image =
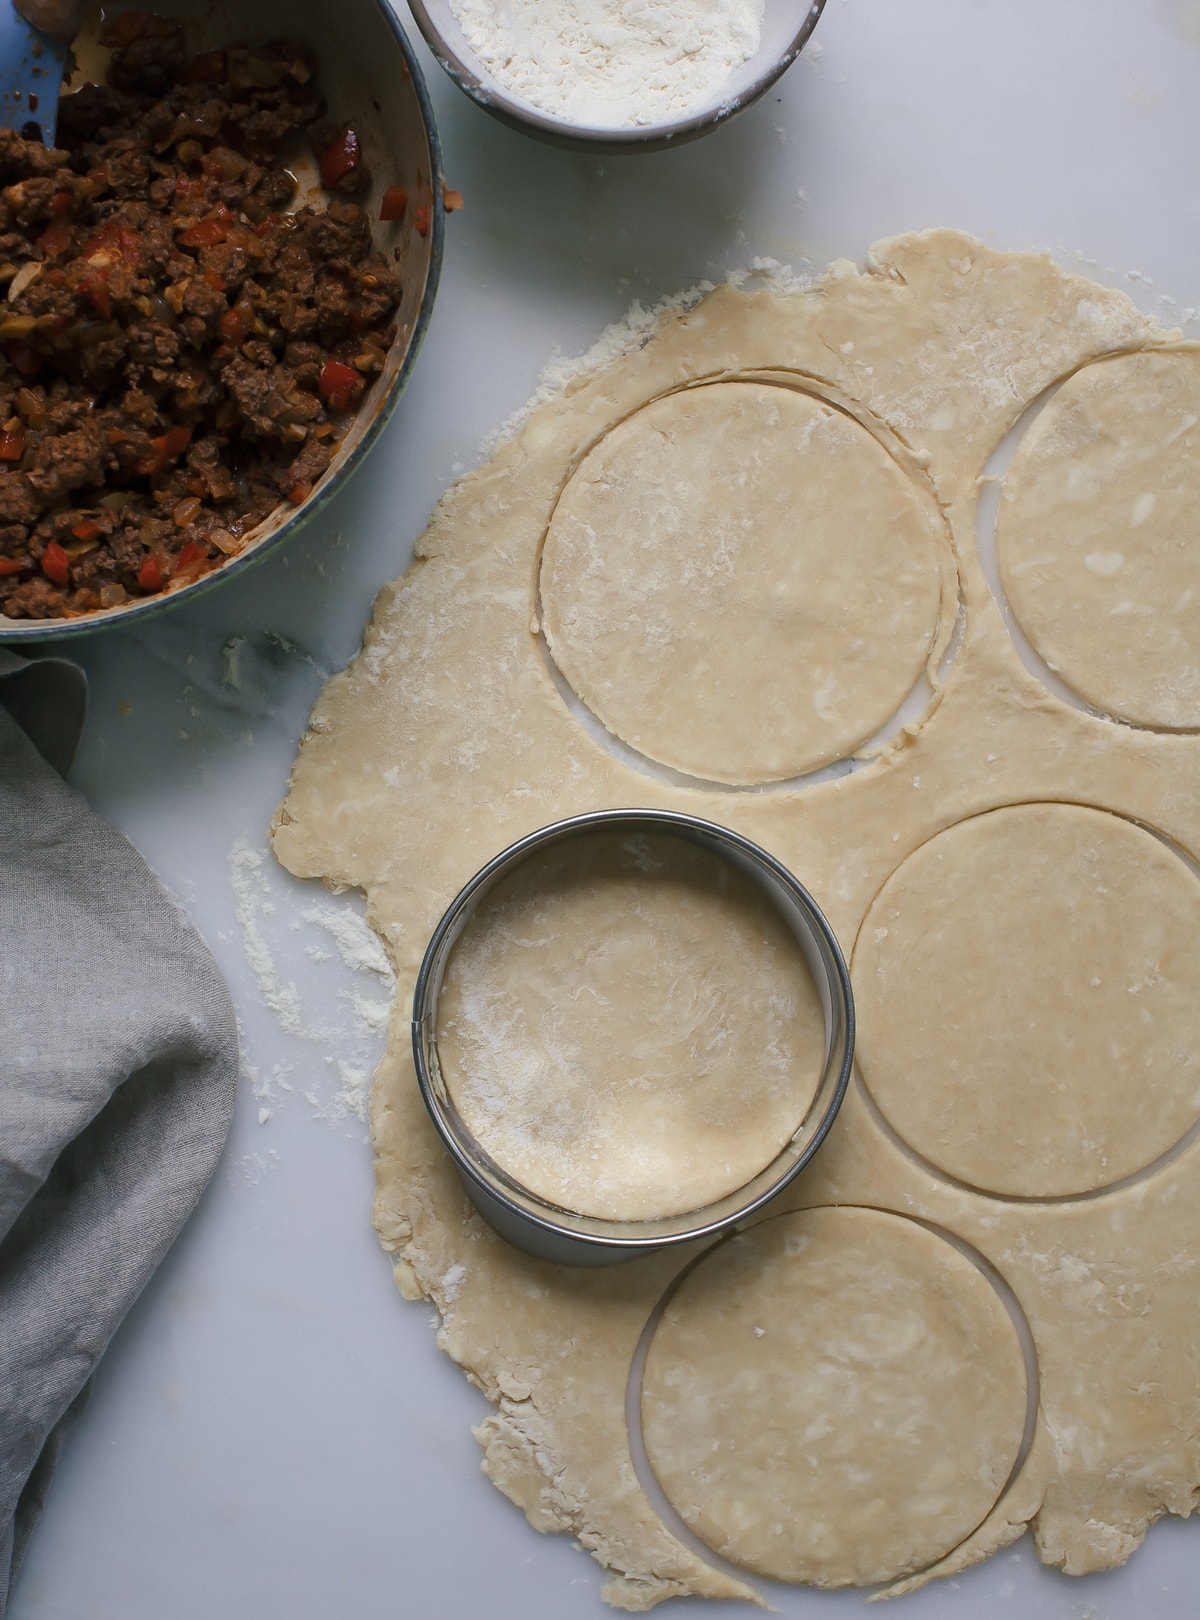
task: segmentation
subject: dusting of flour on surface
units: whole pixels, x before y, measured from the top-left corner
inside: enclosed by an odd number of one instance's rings
[[[452,0],[452,9],[475,56],[501,87],[539,112],[584,128],[629,128],[673,122],[715,105],[732,74],[754,55],[760,41],[763,0],[633,0]]]
[[[383,1047],[395,977],[385,949],[351,894],[316,902],[246,838],[238,838],[227,853],[238,931],[262,1006],[271,1014],[273,1028],[268,1042],[256,1037],[245,1008],[240,1019],[243,1074],[258,1105],[258,1124],[268,1125],[279,1105],[294,1096],[308,1105],[313,1118],[328,1122],[365,1121],[372,1074]],[[302,994],[293,973],[311,986],[319,976],[319,990]],[[320,1005],[324,1021],[315,1021],[305,1009]],[[265,1060],[256,1048],[269,1045]]]
[[[513,436],[538,407],[571,393],[588,379],[636,350],[644,348],[667,319],[685,315],[716,289],[714,281],[702,280],[689,287],[646,306],[635,299],[622,317],[604,328],[595,342],[580,355],[567,356],[555,351],[540,372],[532,396],[482,441],[480,456],[486,459]],[[746,266],[729,272],[725,282],[736,289],[758,287],[778,296],[802,292],[812,285],[812,276],[769,257],[755,257]]]

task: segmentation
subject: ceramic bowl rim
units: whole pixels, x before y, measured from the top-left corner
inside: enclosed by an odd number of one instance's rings
[[[710,132],[758,100],[798,58],[820,19],[826,0],[810,0],[800,27],[787,48],[756,79],[730,99],[669,123],[615,129],[572,124],[541,113],[506,93],[492,81],[485,82],[475,68],[450,47],[430,15],[425,0],[408,0],[410,10],[432,54],[457,87],[480,107],[513,128],[526,132],[544,141],[578,151],[601,153],[658,151],[683,144]]]

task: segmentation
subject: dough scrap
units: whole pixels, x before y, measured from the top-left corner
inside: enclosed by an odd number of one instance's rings
[[[1026,1420],[1026,1369],[1017,1330],[990,1280],[952,1244],[917,1223],[865,1208],[811,1209],[769,1220],[719,1246],[689,1273],[668,1305],[651,1341],[642,1388],[643,1432],[651,1464],[669,1499],[689,1526],[728,1560],[775,1579],[827,1587],[893,1581],[943,1557],[988,1515],[1018,1458]]]
[[[997,521],[997,550],[1006,597],[1038,654],[1083,698],[1109,714],[1149,727],[1200,728],[1200,516],[1195,495],[1200,482],[1200,353],[1190,351],[1124,356],[1086,367],[1067,380],[1031,425],[1009,470]]]
[[[999,809],[953,826],[918,849],[886,883],[864,919],[854,953],[859,1069],[874,1099],[902,1138],[926,1160],[970,1186],[1007,1196],[1041,1198],[1086,1193],[1112,1184],[1150,1164],[1180,1140],[1200,1116],[1200,1058],[1192,1045],[1200,993],[1200,882],[1181,857],[1148,832],[1096,809],[1059,803]]]
[[[439,1000],[437,1042],[447,1089],[468,1129],[501,1167],[532,1192],[563,1208],[609,1220],[643,1220],[696,1210],[742,1187],[775,1158],[806,1117],[821,1078],[826,1046],[822,1004],[800,947],[783,918],[753,881],[711,852],[672,836],[607,832],[576,838],[528,860],[487,896],[452,951]]]
[[[737,785],[798,776],[855,751],[897,711],[928,659],[937,628],[941,594],[936,515],[908,475],[853,417],[791,386],[719,382],[665,395],[618,424],[587,456],[568,481],[554,509],[541,561],[541,603],[547,641],[559,670],[607,728],[644,755],[700,778]]]
[[[624,804],[683,810],[726,824],[769,849],[808,886],[847,946],[888,877],[934,836],[985,811],[1035,801],[1087,804],[1160,831],[1193,857],[1200,851],[1200,739],[1116,725],[1057,700],[1021,663],[980,564],[974,539],[979,478],[992,452],[1034,399],[1077,368],[1120,352],[1196,353],[1128,300],[1033,254],[996,252],[953,230],[878,243],[862,272],[842,260],[805,292],[721,288],[531,414],[514,437],[443,499],[406,578],[382,590],[359,657],[321,693],[274,830],[274,849],[290,871],[366,890],[369,915],[398,966],[397,1013],[373,1094],[377,1227],[406,1294],[432,1298],[442,1317],[440,1341],[497,1406],[479,1431],[487,1472],[540,1529],[571,1533],[609,1569],[608,1600],[636,1610],[678,1593],[753,1597],[751,1586],[706,1562],[670,1532],[639,1480],[625,1425],[626,1381],[640,1335],[667,1286],[692,1257],[669,1253],[604,1272],[556,1269],[506,1247],[473,1214],[420,1104],[409,1052],[408,1004],[424,945],[450,898],[499,848],[560,817]],[[620,758],[566,706],[532,630],[539,551],[563,486],[590,449],[647,402],[704,379],[782,380],[816,391],[892,436],[945,517],[944,584],[957,578],[963,635],[928,714],[854,773],[802,787],[724,793],[655,775]],[[985,1521],[942,1560],[895,1583],[894,1592],[970,1566],[1031,1527],[1040,1557],[1076,1574],[1122,1562],[1161,1513],[1191,1513],[1200,1481],[1200,1389],[1196,1381],[1200,1147],[1194,1142],[1149,1174],[1096,1197],[1047,1204],[993,1199],[937,1175],[881,1128],[860,1087],[852,1085],[829,1141],[777,1206],[871,1204],[955,1233],[1006,1279],[1029,1323],[1039,1376],[1038,1419],[1024,1464]],[[954,626],[953,583],[930,655],[940,659]]]

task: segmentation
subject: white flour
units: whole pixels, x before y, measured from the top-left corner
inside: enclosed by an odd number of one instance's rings
[[[475,56],[506,91],[543,113],[585,127],[624,128],[671,122],[717,104],[732,74],[755,53],[760,40],[763,0],[451,0],[452,9]]]
[[[241,939],[262,1005],[274,1015],[279,1035],[299,1041],[291,1056],[275,1060],[268,1071],[255,1061],[248,1029],[241,1027],[244,1075],[258,1104],[258,1124],[268,1125],[288,1093],[308,1103],[314,1118],[336,1123],[350,1118],[365,1121],[372,1073],[381,1053],[395,977],[382,942],[347,897],[316,902],[278,868],[265,851],[239,837],[228,852],[229,875]],[[305,998],[287,970],[299,951],[314,963],[329,963],[316,978],[309,971]],[[336,948],[326,951],[312,933],[315,925]],[[312,1016],[313,1004],[328,1016],[320,1022]]]

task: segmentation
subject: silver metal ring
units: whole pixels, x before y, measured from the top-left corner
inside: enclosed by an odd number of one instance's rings
[[[429,941],[416,982],[412,1021],[413,1060],[425,1105],[476,1207],[501,1236],[524,1250],[554,1262],[592,1267],[627,1260],[659,1249],[717,1235],[762,1208],[798,1176],[827,1135],[845,1093],[853,1061],[855,1017],[848,970],[836,939],[820,908],[789,870],[762,848],[727,828],[683,813],[644,809],[615,809],[579,815],[552,824],[521,839],[494,857],[466,884],[448,907]],[[825,1014],[825,1061],[815,1096],[791,1138],[773,1160],[741,1188],[702,1208],[670,1217],[621,1221],[576,1214],[535,1195],[505,1172],[469,1131],[448,1092],[440,1064],[436,1038],[437,1007],[446,965],[457,940],[490,890],[532,854],[581,835],[610,830],[671,835],[709,850],[739,870],[760,888],[788,924],[813,975]]]

